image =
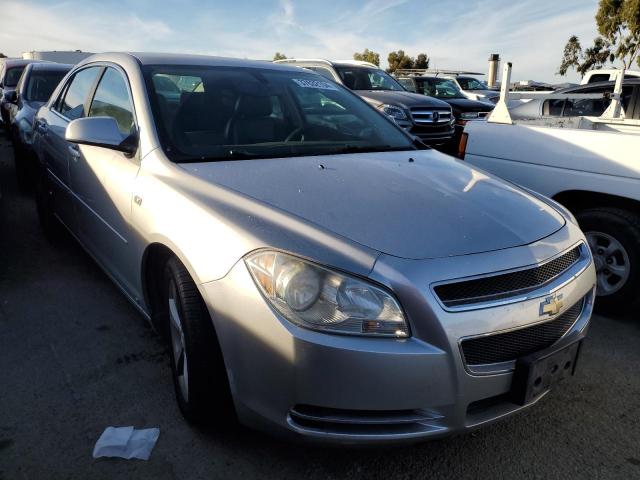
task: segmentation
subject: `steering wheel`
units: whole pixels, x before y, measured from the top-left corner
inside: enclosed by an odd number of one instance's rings
[[[304,135],[303,130],[304,132],[304,126],[303,128],[302,126],[295,129],[285,138],[284,142],[288,142],[292,141],[295,137],[296,135],[300,134],[300,141],[304,141]]]

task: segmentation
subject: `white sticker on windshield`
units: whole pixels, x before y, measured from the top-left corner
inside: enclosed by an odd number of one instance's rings
[[[301,87],[306,88],[310,88],[328,90],[339,90],[336,86],[329,82],[315,80],[301,79],[292,79],[295,83]]]

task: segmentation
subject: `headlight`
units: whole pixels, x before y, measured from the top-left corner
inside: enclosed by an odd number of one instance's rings
[[[406,120],[408,119],[407,115],[403,109],[399,107],[392,105],[384,104],[379,107],[384,113],[397,120]]]
[[[479,113],[477,112],[462,112],[461,114],[461,118],[464,119],[477,119],[479,115]]]
[[[345,274],[339,273],[290,255],[271,251],[261,251],[246,258],[245,262],[253,278],[263,295],[279,313],[292,323],[302,327],[325,332],[374,336],[409,337],[409,329],[399,304],[391,294],[368,282]]]

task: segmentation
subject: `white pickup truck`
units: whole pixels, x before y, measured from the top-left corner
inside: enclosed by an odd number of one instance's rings
[[[603,311],[627,310],[640,304],[640,86],[634,89],[625,113],[620,102],[623,76],[619,74],[609,109],[600,117],[545,117],[511,120],[507,106],[510,98],[528,96],[532,93],[516,94],[509,92],[506,87],[510,82],[511,64],[506,64],[501,98],[487,122],[469,122],[460,145],[460,155],[465,160],[487,171],[556,200],[572,212],[586,235],[593,253],[597,271],[597,306]],[[590,98],[595,94],[572,94],[571,97]],[[553,93],[544,98],[555,98]]]

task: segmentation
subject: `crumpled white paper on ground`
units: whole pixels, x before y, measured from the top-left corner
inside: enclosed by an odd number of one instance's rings
[[[126,427],[107,427],[98,440],[94,448],[93,453],[93,458],[106,457],[116,457],[128,459],[137,458],[137,459],[148,460],[159,436],[160,431],[159,428],[140,429],[138,431],[131,426]]]

